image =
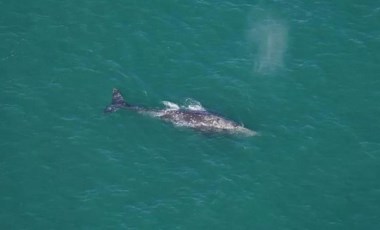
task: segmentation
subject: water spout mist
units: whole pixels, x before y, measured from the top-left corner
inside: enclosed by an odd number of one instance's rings
[[[267,19],[253,23],[249,31],[249,41],[253,47],[255,51],[254,58],[254,71],[263,74],[268,74],[278,70],[284,67],[284,55],[287,48],[287,44],[288,30],[285,24],[280,21],[271,19]]]

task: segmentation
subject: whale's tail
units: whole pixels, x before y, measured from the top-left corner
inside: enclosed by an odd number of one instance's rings
[[[115,112],[120,109],[123,108],[130,107],[130,106],[125,100],[118,89],[114,88],[112,94],[112,99],[111,104],[107,106],[104,110],[105,113],[110,113]]]

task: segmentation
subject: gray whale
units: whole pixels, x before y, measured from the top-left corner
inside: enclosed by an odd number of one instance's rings
[[[126,102],[126,101],[118,89],[114,88],[113,91],[111,104],[107,106],[104,110],[105,113],[110,113],[115,112],[120,109],[126,109],[149,115],[171,123],[176,126],[187,127],[206,132],[224,133],[237,134],[241,134],[249,136],[253,136],[257,134],[255,131],[248,129],[234,121],[225,118],[205,110],[198,110],[181,108],[174,104],[169,102],[164,102],[167,108],[161,109],[150,109],[140,106],[132,105]]]

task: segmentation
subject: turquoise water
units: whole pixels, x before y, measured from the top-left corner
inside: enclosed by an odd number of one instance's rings
[[[17,1],[1,0],[0,5],[0,117],[0,229],[316,229],[380,229],[380,137],[379,133],[380,67],[380,5],[378,1],[284,1],[196,1],[74,0]],[[237,121],[262,134],[257,137],[239,137],[220,135],[206,135],[126,111],[105,116],[101,110],[110,102],[112,87],[119,87],[129,102],[159,108],[164,99],[184,106],[190,99],[201,103],[204,107]]]

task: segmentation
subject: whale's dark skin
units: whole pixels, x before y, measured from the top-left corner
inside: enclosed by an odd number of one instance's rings
[[[247,135],[251,136],[256,135],[256,132],[252,131],[233,121],[222,117],[218,115],[202,110],[197,110],[185,109],[177,107],[171,107],[163,109],[148,109],[144,107],[131,105],[126,102],[118,89],[113,89],[112,98],[111,104],[106,107],[104,111],[106,113],[110,113],[115,112],[120,109],[126,109],[150,115],[150,116],[159,118],[165,121],[170,122],[177,126],[187,127],[196,129],[201,131],[210,132],[215,132],[238,133]]]

